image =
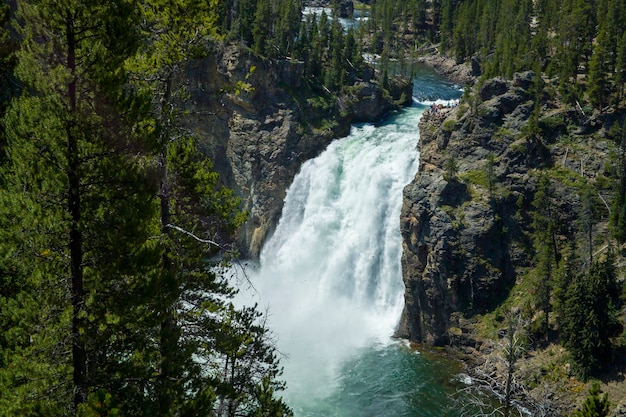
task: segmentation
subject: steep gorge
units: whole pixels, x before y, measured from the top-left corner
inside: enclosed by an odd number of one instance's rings
[[[590,181],[599,192],[594,240],[606,235],[609,213],[602,199],[610,201],[612,193],[609,178],[615,175],[606,159],[617,149],[609,130],[624,115],[594,113],[589,116],[559,100],[547,79],[541,82],[542,90],[537,94],[537,76],[531,71],[516,75],[512,80],[496,78],[484,82],[457,107],[444,109],[439,116],[427,111],[420,122],[420,166],[414,180],[405,188],[400,227],[403,242],[402,273],[405,285],[405,305],[397,335],[412,341],[436,345],[451,344],[479,350],[482,342],[476,340],[475,317],[492,312],[518,290],[516,285],[527,276],[534,263],[533,230],[533,203],[540,175],[548,175],[554,190],[551,200],[558,218],[557,244],[562,251],[569,242],[580,239],[576,220],[580,213],[582,185]],[[204,150],[212,159],[223,181],[240,196],[250,216],[238,239],[243,256],[257,259],[267,237],[272,233],[281,214],[286,191],[303,162],[320,154],[333,139],[346,135],[352,122],[376,122],[395,107],[402,96],[411,98],[410,85],[399,86],[390,98],[367,73],[360,82],[330,104],[321,102],[309,88],[298,63],[285,61],[265,61],[236,47],[229,45],[188,70],[193,110],[188,116],[188,127],[203,140]],[[536,101],[540,102],[537,119],[538,132],[528,133]]]
[[[342,94],[336,92],[333,99],[328,98],[327,93],[313,91],[304,76],[302,63],[285,60],[269,60],[263,59],[235,45],[223,45],[207,59],[195,63],[188,71],[187,77],[190,82],[190,111],[187,116],[187,127],[202,140],[205,152],[213,161],[225,185],[234,190],[242,200],[242,208],[250,215],[239,235],[239,247],[244,256],[258,258],[262,245],[277,223],[281,212],[286,190],[303,162],[318,155],[333,139],[347,135],[352,122],[378,122],[384,115],[402,105],[410,104],[412,87],[410,83],[394,79],[389,92],[379,86],[372,69],[365,70],[358,82]]]

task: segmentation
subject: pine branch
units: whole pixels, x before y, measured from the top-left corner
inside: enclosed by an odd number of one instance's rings
[[[212,245],[220,249],[223,249],[221,245],[216,242],[212,240],[203,239],[184,229],[178,226],[172,225],[173,224],[168,224],[164,227],[166,227],[174,229],[191,237],[197,241],[201,243]]]

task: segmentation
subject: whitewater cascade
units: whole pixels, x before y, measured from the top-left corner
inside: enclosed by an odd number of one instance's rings
[[[366,345],[391,343],[391,336],[398,322],[403,304],[403,285],[401,275],[401,239],[399,231],[399,217],[402,201],[402,189],[414,177],[418,167],[418,124],[423,108],[414,107],[404,111],[391,122],[377,126],[367,125],[355,126],[348,137],[335,141],[318,157],[305,163],[288,190],[282,216],[274,234],[263,248],[260,267],[251,274],[254,287],[259,295],[259,304],[269,308],[269,326],[277,333],[279,350],[287,356],[281,361],[285,367],[284,377],[288,384],[287,398],[298,416],[298,399],[314,400],[329,395],[334,388],[342,362]]]

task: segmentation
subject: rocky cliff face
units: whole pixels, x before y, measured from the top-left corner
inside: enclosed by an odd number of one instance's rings
[[[517,74],[513,80],[495,79],[486,82],[467,103],[452,109],[444,109],[437,115],[427,111],[420,123],[420,169],[413,182],[405,187],[401,223],[403,246],[402,263],[406,305],[398,331],[399,336],[436,345],[445,344],[462,332],[463,318],[491,310],[507,297],[520,271],[529,266],[533,255],[531,233],[533,201],[539,172],[550,172],[554,187],[553,204],[559,219],[559,237],[564,242],[576,235],[574,220],[580,204],[576,182],[601,178],[604,174],[608,143],[603,137],[606,133],[600,118],[590,121],[580,129],[582,114],[550,99],[545,92],[541,93],[538,126],[542,134],[535,134],[528,127],[534,104],[534,73]],[[568,140],[556,140],[568,134]]]
[[[191,104],[187,118],[187,127],[202,140],[207,154],[213,161],[225,184],[242,198],[243,209],[249,213],[249,219],[240,232],[239,246],[244,256],[258,258],[263,244],[279,219],[286,191],[303,162],[318,155],[334,138],[348,135],[351,121],[377,121],[397,106],[393,97],[383,92],[377,84],[371,82],[372,74],[364,74],[363,81],[350,89],[350,94],[339,98],[333,106],[320,105],[320,101],[306,86],[302,64],[287,61],[263,60],[235,46],[225,46],[207,59],[196,63],[189,69],[187,77],[190,81]],[[408,82],[396,88],[396,100],[404,93],[410,104],[412,87]]]

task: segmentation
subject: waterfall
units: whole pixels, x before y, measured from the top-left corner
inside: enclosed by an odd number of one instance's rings
[[[380,126],[367,125],[355,126],[348,137],[335,141],[318,157],[305,163],[288,190],[281,219],[273,235],[263,248],[260,267],[253,274],[253,285],[258,292],[260,305],[268,307],[270,327],[277,333],[279,350],[287,356],[282,362],[285,367],[284,377],[288,385],[287,398],[296,411],[301,402],[324,398],[335,389],[342,364],[362,348],[374,344],[388,344],[399,319],[403,303],[403,285],[401,275],[401,241],[399,223],[403,187],[413,179],[418,167],[418,122],[423,110],[414,106]]]
[[[449,405],[449,386],[447,382],[455,368],[450,363],[425,358],[391,337],[398,323],[403,305],[403,286],[401,270],[401,239],[399,223],[403,187],[412,180],[418,169],[418,123],[428,101],[457,99],[461,94],[459,87],[426,67],[415,67],[414,106],[398,113],[383,124],[354,126],[349,136],[335,141],[318,157],[305,163],[288,190],[281,218],[274,233],[262,249],[260,266],[247,270],[254,289],[247,294],[247,302],[256,302],[268,309],[268,325],[276,333],[278,350],[286,356],[281,360],[288,389],[283,395],[297,417],[426,417],[443,415]]]

